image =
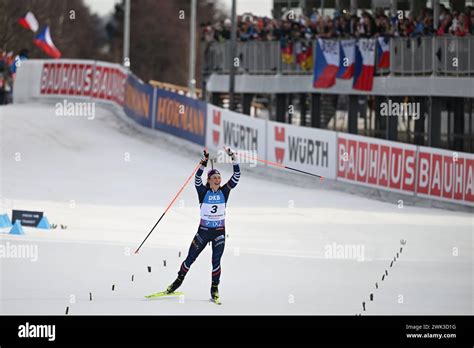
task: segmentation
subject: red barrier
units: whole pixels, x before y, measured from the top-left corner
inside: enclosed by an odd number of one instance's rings
[[[353,135],[338,133],[338,157],[337,178],[340,180],[407,194],[470,205],[474,205],[474,155],[470,154],[417,146]]]
[[[350,181],[369,186],[378,187],[394,191],[399,191],[407,193],[414,193],[415,173],[416,146],[363,137],[344,134],[338,134],[338,159],[337,178],[346,181]]]
[[[47,95],[82,96],[91,96],[96,99],[111,101],[123,106],[124,102],[124,92],[127,75],[126,71],[122,68],[114,64],[97,62],[78,62],[65,60],[61,61],[44,63],[41,74],[40,87],[40,95]]]
[[[465,202],[472,205],[474,201],[474,155],[425,147],[419,147],[418,154],[418,165],[417,194],[421,196],[451,201],[461,202]]]

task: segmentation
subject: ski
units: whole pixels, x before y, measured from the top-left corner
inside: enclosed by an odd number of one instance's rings
[[[221,305],[222,304],[219,298],[217,297],[215,298],[211,298],[210,301],[216,303],[217,305]]]
[[[156,298],[168,296],[177,296],[184,295],[184,293],[183,292],[179,292],[167,293],[166,291],[162,291],[157,293],[145,296],[145,298],[151,299],[149,298]]]

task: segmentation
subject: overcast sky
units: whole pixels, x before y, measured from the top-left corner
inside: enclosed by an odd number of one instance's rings
[[[247,12],[250,12],[256,15],[265,16],[271,17],[272,0],[236,0],[237,6],[237,13],[239,14]],[[120,2],[120,0],[85,0],[86,5],[90,7],[92,11],[102,16],[109,14],[113,11],[115,3]],[[231,6],[232,0],[219,0],[218,2],[222,4],[230,13]],[[140,1],[138,0],[131,0],[134,1]]]

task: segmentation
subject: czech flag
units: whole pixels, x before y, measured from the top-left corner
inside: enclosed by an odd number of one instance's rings
[[[57,49],[52,40],[50,33],[49,26],[46,26],[36,37],[34,41],[35,44],[39,47],[48,55],[53,58],[60,58],[61,56],[61,52]]]
[[[337,40],[328,40],[318,39],[316,45],[316,53],[313,78],[313,88],[328,88],[334,85],[336,81],[336,75],[339,69],[339,45]]]
[[[33,13],[29,11],[30,12],[27,12],[25,16],[19,19],[18,22],[21,26],[34,32],[36,32],[38,30],[39,26],[38,22],[36,18]]]
[[[389,68],[390,66],[390,60],[389,41],[389,37],[378,37],[377,40],[377,48],[378,62],[377,64],[379,68]]]
[[[342,79],[350,79],[353,77],[354,71],[355,53],[355,49],[356,41],[352,39],[350,40],[340,40],[340,58],[339,69],[336,77]]]
[[[367,91],[371,91],[373,86],[375,51],[375,39],[359,39],[356,45],[355,60],[355,64],[353,84],[353,89]]]

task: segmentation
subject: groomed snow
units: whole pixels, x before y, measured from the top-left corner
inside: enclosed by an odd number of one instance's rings
[[[7,235],[9,229],[0,229],[0,249],[30,246],[38,248],[38,260],[0,256],[0,314],[63,314],[68,305],[70,314],[449,314],[473,314],[473,214],[466,212],[407,206],[399,208],[397,202],[386,203],[330,189],[324,181],[302,187],[297,181],[306,179],[292,173],[283,181],[255,173],[243,164],[241,179],[236,189],[231,193],[227,210],[227,235],[220,289],[223,306],[217,306],[209,302],[211,262],[209,247],[198,258],[180,290],[185,292],[184,298],[167,298],[150,301],[142,296],[164,289],[174,278],[196,231],[199,218],[197,196],[192,181],[137,255],[132,252],[140,243],[199,161],[199,148],[160,132],[151,134],[129,124],[110,110],[97,107],[95,119],[55,116],[54,105],[36,104],[0,106],[0,215],[15,209],[44,211],[51,223],[67,225],[67,229],[43,230],[25,227],[26,236]],[[350,246],[359,247],[359,259],[330,257],[327,252]],[[217,164],[225,179],[231,176],[231,164]],[[390,263],[399,251],[401,238],[408,241],[391,268]],[[374,302],[369,301],[369,293],[374,293]],[[367,303],[365,313],[362,309],[363,300]],[[386,269],[389,275],[381,280]]]

